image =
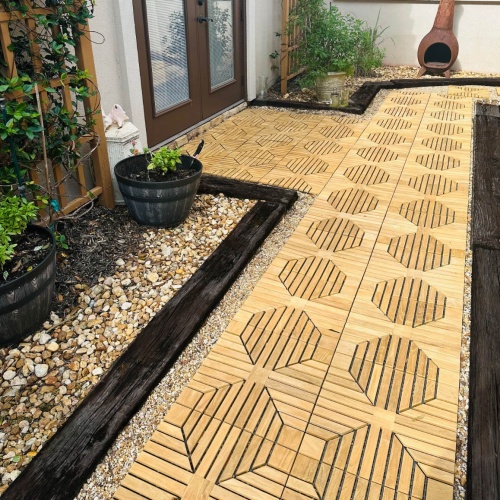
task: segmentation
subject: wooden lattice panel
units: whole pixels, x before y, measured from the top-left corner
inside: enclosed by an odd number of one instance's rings
[[[390,101],[398,105],[406,106],[419,105],[423,103],[423,101],[413,96],[400,96],[402,97],[397,97],[389,99],[392,100]]]
[[[279,186],[284,188],[291,189],[299,191],[306,193],[311,193],[312,188],[306,181],[300,178],[292,177],[286,177],[282,178],[269,179],[267,182],[269,184]]]
[[[404,107],[392,107],[383,110],[383,113],[388,114],[394,117],[404,118],[407,117],[412,117],[418,115],[417,111]]]
[[[304,311],[288,307],[283,307],[258,313],[253,315],[240,336],[253,364],[263,367],[270,368],[274,370],[306,361],[312,359],[322,334],[309,317]]]
[[[437,395],[439,371],[437,366],[413,341],[393,335],[390,335],[357,345],[349,371],[373,405],[397,413],[419,406],[435,399]]]
[[[400,214],[415,225],[428,228],[434,228],[453,223],[455,222],[455,211],[436,201],[424,200],[415,200],[415,201],[402,204],[399,209]]]
[[[311,175],[324,172],[328,169],[329,165],[325,162],[319,158],[309,156],[307,157],[298,157],[290,160],[286,165],[287,168],[294,173],[300,175]]]
[[[398,159],[398,154],[385,147],[371,147],[369,148],[363,148],[357,151],[357,154],[364,159],[371,162],[375,163],[392,161]]]
[[[443,176],[432,174],[426,174],[418,177],[413,177],[408,180],[408,185],[424,194],[438,196],[453,192],[458,190],[458,183]]]
[[[322,135],[330,139],[341,139],[354,136],[354,132],[348,127],[339,123],[338,125],[334,126],[320,127],[319,131]]]
[[[333,295],[341,292],[346,279],[345,275],[331,260],[317,257],[309,257],[295,260],[289,260],[279,275],[280,280],[290,293],[292,295],[309,300],[313,300]]]
[[[376,285],[372,298],[372,302],[394,323],[408,326],[415,328],[434,321],[444,318],[446,309],[446,304],[447,300],[445,295],[423,280],[419,278],[400,277],[399,278],[381,282]]]
[[[454,111],[437,111],[431,113],[430,116],[439,120],[444,121],[454,121],[461,120],[465,119],[465,115],[460,113],[452,112]]]
[[[328,155],[338,153],[342,151],[342,146],[333,141],[329,141],[325,140],[326,141],[310,141],[305,144],[305,149],[314,154],[321,155]]]
[[[462,149],[462,143],[453,139],[446,137],[433,137],[431,138],[423,139],[421,142],[422,145],[430,149],[437,151],[452,151]]]
[[[336,252],[353,248],[360,246],[363,240],[364,235],[364,231],[348,219],[336,218],[331,218],[312,223],[307,232],[307,236],[321,249]]]
[[[427,129],[437,134],[442,135],[456,135],[464,133],[464,127],[455,124],[445,123],[435,123],[433,124],[427,125]]]
[[[351,214],[356,214],[370,211],[376,209],[378,203],[378,199],[370,193],[361,189],[350,188],[352,189],[341,190],[331,193],[327,200],[332,206],[332,207],[340,212],[343,212]]]
[[[441,171],[460,167],[461,163],[460,160],[449,156],[445,154],[429,154],[427,155],[418,155],[416,158],[416,162],[429,169],[434,170],[439,170]]]
[[[375,165],[359,165],[348,168],[343,175],[353,182],[357,184],[370,185],[374,185],[383,183],[387,182],[390,178],[389,174],[384,170]]]
[[[399,118],[388,118],[382,119],[375,122],[381,127],[388,130],[406,130],[412,128],[412,123],[406,120]]]
[[[406,267],[417,270],[426,271],[448,265],[451,261],[451,249],[432,236],[425,234],[418,233],[391,238],[387,252]]]

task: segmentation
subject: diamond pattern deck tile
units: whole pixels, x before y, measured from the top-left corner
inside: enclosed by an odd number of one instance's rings
[[[466,248],[465,217],[468,202],[467,189],[459,189],[454,178],[470,167],[465,159],[470,148],[471,90],[455,88],[449,98],[413,90],[392,91],[370,122],[358,117],[247,109],[210,131],[202,158],[207,172],[306,190],[312,186],[318,197],[237,313],[135,461],[113,497],[118,500],[174,498],[224,500],[379,498],[452,500],[457,421],[458,374],[464,278],[460,268]],[[422,167],[447,175],[419,175]],[[406,200],[400,196],[410,192],[409,186],[419,190]],[[446,205],[432,198],[446,193]],[[403,217],[417,227],[412,233]],[[370,139],[378,145],[365,146]]]

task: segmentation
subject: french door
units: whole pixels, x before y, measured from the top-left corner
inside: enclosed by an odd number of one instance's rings
[[[244,25],[243,0],[133,0],[147,130],[149,146],[153,146],[196,124],[244,98]]]

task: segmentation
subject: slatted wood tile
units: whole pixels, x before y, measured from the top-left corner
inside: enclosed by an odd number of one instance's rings
[[[357,184],[374,185],[384,183],[388,181],[390,177],[388,173],[384,170],[375,165],[358,165],[349,168],[345,170],[344,176]]]
[[[426,271],[451,264],[451,249],[429,234],[414,233],[412,234],[391,238],[387,252],[406,267],[412,269]]]
[[[370,122],[354,117],[253,109],[242,112],[205,136],[215,144],[206,149],[206,171],[304,189],[318,194],[314,203],[160,425],[115,494],[116,499],[190,498],[232,500],[363,498],[452,499],[453,489],[465,251],[472,101],[471,91],[453,89],[449,97],[412,90],[391,92]]]
[[[295,174],[302,175],[309,175],[326,172],[329,168],[329,164],[319,158],[311,156],[304,157],[297,157],[292,159],[287,162],[286,166],[289,170]]]
[[[341,291],[346,278],[345,274],[330,260],[317,257],[308,257],[301,259],[288,261],[279,276],[280,280],[291,294],[308,300],[312,300],[333,295]]]
[[[332,218],[312,223],[307,232],[307,236],[320,248],[328,251],[336,252],[357,247],[362,243],[364,235],[364,231],[348,219],[338,218]]]
[[[460,113],[458,113],[451,111],[437,111],[430,114],[431,117],[443,121],[452,121],[463,120],[465,119],[465,115]]]
[[[332,207],[341,212],[352,214],[356,214],[370,211],[376,209],[378,203],[378,199],[370,193],[361,189],[353,189],[355,188],[332,192],[328,198],[328,202],[332,205]]]
[[[363,148],[357,151],[357,154],[362,158],[368,161],[375,163],[392,161],[398,159],[398,154],[391,150],[387,148],[383,147],[370,147],[368,148]]]
[[[436,321],[444,317],[446,309],[446,296],[424,281],[418,278],[414,278],[410,279],[403,277],[378,283],[375,288],[372,301],[392,322],[410,326],[414,328],[425,324],[431,321]]]
[[[439,374],[439,368],[414,342],[397,336],[391,335],[358,344],[356,347],[349,371],[374,406],[398,413],[414,408],[436,399]]]
[[[416,162],[429,169],[434,170],[447,170],[451,168],[458,168],[461,164],[460,160],[448,155],[444,154],[426,154],[424,155],[418,155],[416,158]]]
[[[399,213],[408,220],[416,225],[430,228],[434,228],[455,222],[455,212],[438,201],[424,200],[425,199],[404,203],[399,209]]]
[[[458,183],[444,176],[432,174],[427,174],[417,177],[411,177],[408,181],[408,185],[424,194],[431,195],[437,195],[437,196],[453,192],[458,190]]]
[[[384,118],[386,119],[377,120],[376,124],[385,129],[392,130],[408,130],[413,126],[411,122],[400,118]]]

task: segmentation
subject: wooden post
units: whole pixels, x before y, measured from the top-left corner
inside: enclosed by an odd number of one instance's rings
[[[282,27],[281,42],[282,40],[281,49],[280,67],[281,83],[281,93],[286,95],[288,83],[289,61],[289,37],[287,33],[287,26],[290,9],[290,0],[282,0]]]
[[[92,154],[93,166],[95,176],[97,183],[103,190],[100,198],[101,204],[107,208],[112,208],[115,206],[113,189],[108,154],[106,146],[105,131],[101,114],[95,117],[96,124],[93,126],[95,133],[100,137],[100,142],[98,146]],[[86,33],[81,36],[74,52],[79,60],[79,66],[86,69],[93,77],[93,83],[97,89],[97,81],[94,61],[88,26],[84,27],[80,29]],[[84,99],[84,105],[86,109],[94,110],[101,105],[98,95],[92,95]],[[91,141],[91,146],[96,147],[95,141]]]

